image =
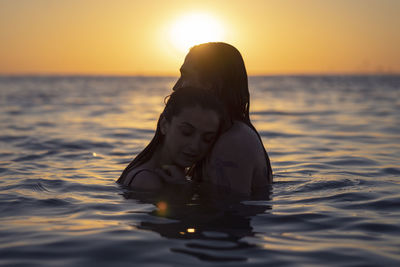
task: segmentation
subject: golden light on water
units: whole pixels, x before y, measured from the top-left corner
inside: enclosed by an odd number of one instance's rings
[[[188,228],[187,231],[189,233],[195,233],[195,228]]]
[[[172,25],[170,29],[170,40],[174,47],[182,52],[186,52],[193,46],[197,44],[208,42],[219,41],[223,41],[224,37],[224,30],[222,26],[221,22],[211,15],[206,13],[191,13],[178,18]]]
[[[166,215],[167,210],[168,206],[166,202],[162,201],[161,201],[156,204],[156,205],[158,209],[158,212],[157,213],[162,216]]]

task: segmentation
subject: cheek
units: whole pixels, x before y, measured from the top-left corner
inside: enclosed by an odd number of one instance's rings
[[[201,146],[201,154],[204,155],[211,149],[212,144],[203,142]]]
[[[182,87],[186,87],[195,86],[195,84],[192,80],[188,79],[183,79],[181,85]]]
[[[181,78],[181,82],[180,86],[183,87],[198,87],[200,88],[205,87],[197,78],[193,77],[188,77],[184,78]]]
[[[187,141],[184,136],[177,131],[178,130],[174,130],[170,132],[169,131],[168,140],[168,145],[171,149],[172,150],[177,151],[181,149],[185,144]]]

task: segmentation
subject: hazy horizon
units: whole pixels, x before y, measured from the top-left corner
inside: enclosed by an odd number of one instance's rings
[[[255,0],[251,1],[228,0],[183,1],[179,0],[163,1],[126,1],[84,0],[56,1],[0,0],[0,39],[2,46],[0,53],[0,75],[63,75],[178,76],[180,67],[189,48],[198,43],[213,41],[222,41],[234,45],[242,53],[249,75],[315,75],[400,74],[400,35],[397,30],[400,23],[400,0],[360,0],[338,1],[306,0],[301,2],[292,0],[270,1]]]
[[[10,74],[4,73],[0,73],[0,77],[62,77],[157,77],[174,78],[178,78],[180,75],[166,74],[127,74],[97,73],[99,74],[93,73],[16,73]],[[280,73],[252,74],[248,74],[249,77],[262,77],[291,76],[331,76],[399,76],[400,72],[392,73],[381,73],[375,72],[377,73]]]

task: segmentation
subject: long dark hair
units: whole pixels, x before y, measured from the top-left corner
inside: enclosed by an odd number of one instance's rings
[[[187,56],[192,58],[195,66],[200,76],[200,80],[205,81],[211,85],[211,89],[219,98],[223,102],[231,121],[238,120],[246,124],[255,132],[262,143],[261,138],[259,134],[251,122],[249,114],[250,104],[250,99],[247,73],[243,58],[239,51],[233,46],[229,44],[221,42],[211,42],[197,45],[191,48]],[[263,148],[268,168],[272,175],[272,169],[268,155],[264,147]]]
[[[161,114],[158,120],[155,134],[151,141],[129,164],[124,170],[117,181],[119,183],[123,181],[128,173],[134,168],[150,160],[156,151],[163,143],[164,139],[164,135],[161,133],[160,124],[161,119],[164,118],[169,122],[171,122],[172,118],[180,114],[182,110],[188,107],[198,106],[202,108],[214,110],[218,114],[220,123],[219,124],[218,135],[223,126],[225,113],[223,106],[216,95],[212,92],[201,88],[189,87],[185,87],[180,90],[174,92],[166,98],[164,111]]]

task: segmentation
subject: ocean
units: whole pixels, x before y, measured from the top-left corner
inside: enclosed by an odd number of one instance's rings
[[[0,83],[0,266],[248,266],[400,266],[400,75],[376,76],[250,76],[251,118],[260,135],[269,154],[274,172],[274,183],[267,197],[259,199],[193,199],[187,202],[175,201],[159,203],[156,199],[135,195],[115,183],[125,166],[152,138],[159,114],[163,108],[164,97],[170,93],[176,77],[3,76]]]

